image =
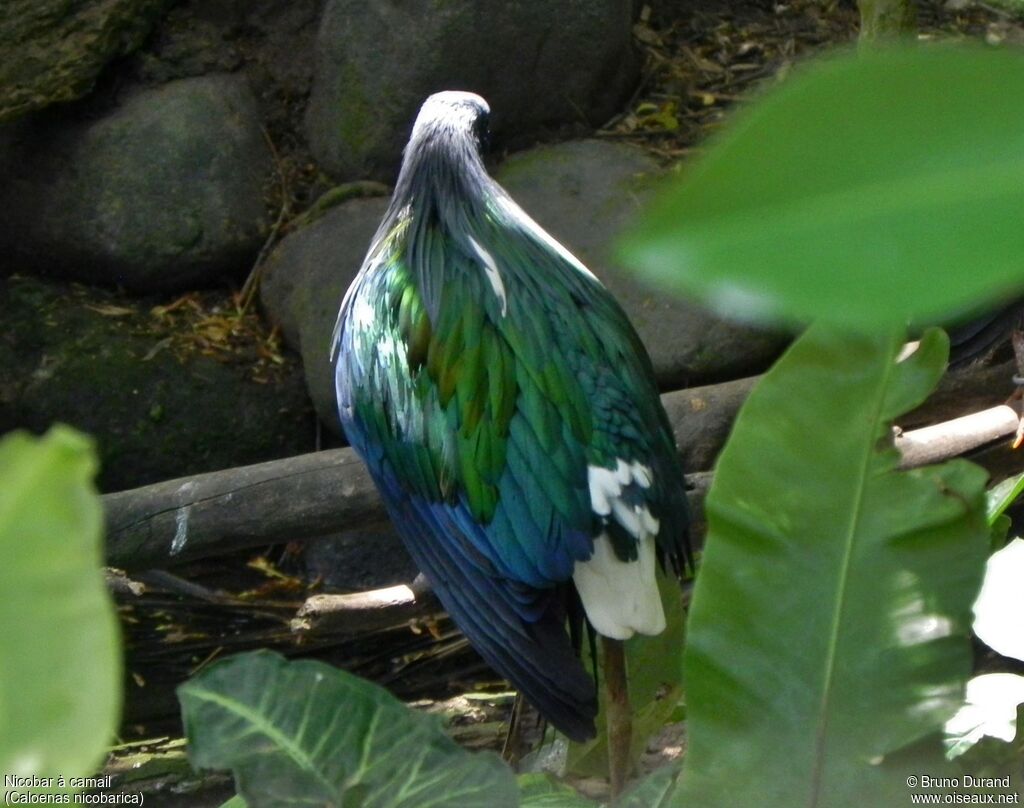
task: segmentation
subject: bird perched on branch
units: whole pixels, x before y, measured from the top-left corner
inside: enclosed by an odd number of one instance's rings
[[[597,633],[616,640],[663,631],[665,620],[654,574],[659,561],[680,575],[688,555],[686,502],[678,457],[647,353],[622,309],[588,269],[532,220],[487,173],[480,155],[488,133],[489,106],[477,94],[444,91],[426,99],[415,122],[392,199],[358,275],[343,300],[332,342],[339,412],[349,441],[366,463],[401,538],[456,624],[494,669],[508,678],[553,725],[574,740],[594,735],[595,686],[578,657],[578,624],[572,640],[565,625],[579,604]]]

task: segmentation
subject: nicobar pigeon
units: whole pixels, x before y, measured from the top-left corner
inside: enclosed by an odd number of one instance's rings
[[[622,309],[592,273],[529,217],[487,173],[480,154],[488,132],[489,107],[481,97],[467,92],[441,92],[426,99],[413,126],[394,194],[359,273],[344,297],[333,337],[337,402],[347,438],[366,464],[403,542],[450,615],[485,660],[509,681],[559,730],[578,741],[593,736],[597,701],[594,683],[578,657],[580,627],[566,631],[580,604],[594,630],[613,639],[661,632],[666,624],[654,574],[659,561],[680,576],[689,554],[683,475],[648,355]]]

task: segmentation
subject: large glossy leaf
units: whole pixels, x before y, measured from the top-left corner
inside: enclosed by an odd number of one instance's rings
[[[635,765],[653,736],[663,728],[682,698],[682,676],[681,651],[685,642],[685,614],[679,585],[675,578],[659,570],[657,581],[666,618],[666,628],[661,634],[652,636],[636,635],[625,643],[630,702],[633,713],[633,737],[631,747],[631,759]],[[589,741],[569,744],[566,769],[569,773],[585,776],[608,777],[608,749],[604,693],[602,689],[599,713],[596,719],[597,736]],[[588,651],[583,654],[588,667],[593,665]],[[599,660],[599,679],[604,660]]]
[[[1024,677],[1010,673],[990,673],[976,676],[967,683],[965,704],[946,724],[946,737],[947,757],[957,757],[965,753],[986,737],[992,737],[1007,743],[1013,742],[1018,735],[1017,716],[1019,706],[1024,704]]]
[[[993,551],[998,551],[1006,545],[1009,532],[1012,526],[1012,520],[1005,512],[1019,497],[1024,490],[1024,472],[1005,479],[990,489],[987,493],[987,516],[991,531],[991,542]]]
[[[684,663],[687,682],[689,746],[675,805],[848,806],[908,804],[905,774],[895,774],[908,759],[930,775],[941,776],[944,764],[938,730],[960,705],[971,665],[970,606],[979,586],[988,544],[983,471],[963,460],[910,471],[897,471],[898,455],[889,444],[890,421],[922,400],[943,372],[947,341],[938,329],[927,333],[917,353],[898,365],[894,360],[902,335],[858,336],[817,324],[799,339],[756,388],[740,413],[706,503],[709,533],[692,605]],[[897,753],[912,743],[914,752]]]
[[[436,806],[517,806],[518,790],[510,769],[493,753],[471,754],[460,748],[443,732],[439,719],[410,710],[381,687],[317,661],[289,662],[278,654],[262,651],[236,656],[211,667],[178,688],[192,763],[201,768],[229,768],[234,771],[238,793],[250,808],[286,808],[294,806],[385,808],[429,808]]]
[[[997,519],[1024,493],[1024,472],[1007,478],[991,488],[986,494],[987,506],[987,517],[990,525],[994,524]]]
[[[114,734],[119,716],[121,678],[119,644],[115,614],[102,578],[101,507],[92,482],[98,464],[90,440],[66,427],[54,427],[42,439],[15,432],[0,441],[0,665],[0,775],[33,776],[54,780],[33,789],[12,788],[5,779],[5,791],[72,792],[68,779],[93,774]]]
[[[539,773],[531,773],[518,776],[518,781],[520,789],[521,808],[599,808],[599,804],[584,797],[567,785],[560,783],[547,774]]]
[[[1024,660],[1024,539],[1016,538],[988,559],[982,587],[974,607],[974,631],[980,639],[999,654]]]
[[[628,789],[619,800],[614,803],[614,808],[667,808],[671,803],[673,790],[680,771],[680,766],[678,761],[663,766],[643,778]]]
[[[695,294],[731,315],[801,321],[820,319],[859,327],[943,321],[946,316],[1024,285],[1024,231],[1019,222],[1024,204],[1024,151],[1020,126],[1024,118],[1024,55],[1016,51],[957,47],[903,46],[832,57],[807,67],[737,115],[725,134],[658,199],[621,249],[625,260],[667,287]]]

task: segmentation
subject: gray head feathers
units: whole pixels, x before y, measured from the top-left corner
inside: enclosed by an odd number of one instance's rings
[[[395,201],[399,207],[411,204],[418,213],[434,212],[448,220],[455,204],[464,205],[484,198],[484,193],[492,183],[486,172],[481,155],[488,137],[489,106],[483,98],[470,92],[446,91],[429,96],[421,107],[404,153],[403,163],[395,191]]]

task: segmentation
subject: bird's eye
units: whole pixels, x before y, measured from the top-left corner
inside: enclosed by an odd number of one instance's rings
[[[481,151],[487,151],[490,141],[489,114],[485,112],[481,112],[476,118],[473,125],[473,132],[478,142]]]

